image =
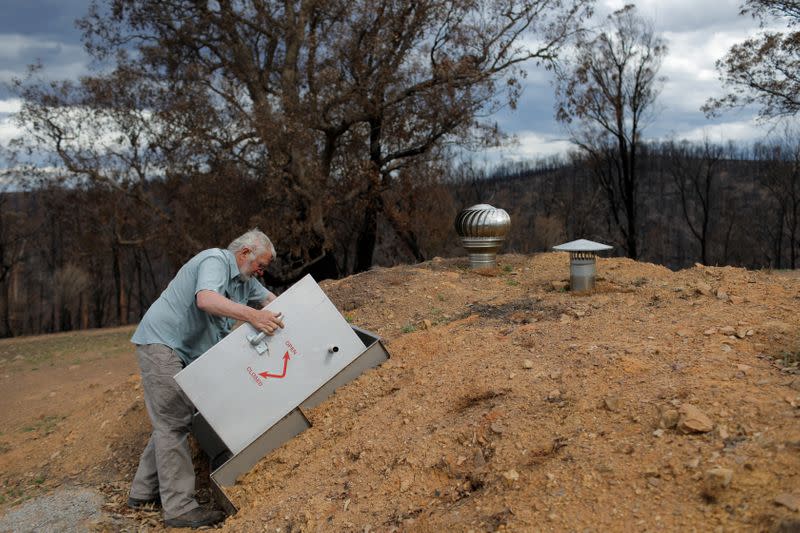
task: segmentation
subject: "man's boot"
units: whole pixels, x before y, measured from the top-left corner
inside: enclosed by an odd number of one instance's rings
[[[144,508],[148,506],[156,507],[160,507],[161,503],[160,496],[157,495],[151,498],[143,499],[133,497],[129,495],[127,502],[127,506],[132,509],[139,509]]]
[[[215,524],[221,521],[225,518],[225,514],[218,510],[198,507],[176,517],[164,520],[167,527],[182,527],[197,528]]]

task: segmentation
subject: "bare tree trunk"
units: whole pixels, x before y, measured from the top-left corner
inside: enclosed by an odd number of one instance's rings
[[[355,262],[353,270],[354,273],[362,272],[371,269],[377,239],[378,219],[378,214],[380,210],[380,201],[374,193],[370,192],[371,197],[367,206],[364,210],[361,225],[356,242],[356,247]]]
[[[381,184],[380,176],[382,153],[382,124],[380,119],[374,118],[369,121],[370,130],[369,155],[373,174],[368,176],[369,182],[367,189],[367,203],[357,240],[354,273],[366,271],[371,267],[377,240],[378,216],[381,209]]]
[[[80,299],[80,316],[81,314],[80,323],[80,328],[85,330],[89,328],[89,309],[87,297],[83,294],[81,294]]]
[[[800,172],[797,168],[797,162],[794,162],[791,170],[791,174],[789,186],[789,193],[791,204],[791,215],[787,225],[789,229],[790,268],[794,270],[797,266],[796,260],[797,258],[796,251],[796,246],[799,240],[797,234],[800,221],[800,190],[797,189],[800,187]]]
[[[781,206],[780,214],[777,218],[777,229],[773,243],[774,243],[775,264],[774,267],[781,270],[783,263],[783,245],[784,227],[785,211],[782,204]]]
[[[132,298],[133,294],[133,290],[135,286],[134,279],[134,273],[129,271],[129,274],[126,278],[126,285],[124,305],[123,309],[124,315],[124,324],[128,324],[131,313]]]
[[[126,295],[122,270],[122,262],[120,249],[117,243],[113,241],[112,246],[112,268],[115,287],[115,306],[118,325],[126,325],[126,319],[125,310],[126,308]]]
[[[50,225],[51,244],[50,259],[51,257],[50,266],[50,272],[53,274],[60,265],[56,256],[58,248],[58,240],[57,236],[56,223],[53,216],[49,216]],[[55,301],[52,301],[50,306],[51,314],[50,331],[58,331],[58,319],[61,317],[57,317],[57,306]]]
[[[0,332],[0,337],[12,337],[13,335],[10,317],[10,307],[12,306],[10,286],[10,283],[0,283],[0,286],[5,294],[4,302],[0,302],[2,306],[3,318],[3,324],[4,328],[2,332]]]
[[[147,305],[144,294],[143,271],[143,262],[139,250],[137,250],[134,255],[135,263],[137,286],[137,300],[138,302],[137,317],[142,316],[143,310]]]

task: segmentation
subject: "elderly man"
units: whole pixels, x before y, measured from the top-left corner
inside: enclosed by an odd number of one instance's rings
[[[231,242],[227,250],[213,249],[202,251],[186,263],[146,313],[132,338],[141,371],[145,404],[154,429],[143,452],[130,490],[128,505],[133,508],[161,503],[166,525],[172,527],[200,527],[218,522],[225,517],[221,511],[202,508],[194,498],[195,478],[188,438],[194,408],[172,377],[215,344],[227,334],[236,320],[246,321],[269,335],[283,326],[280,315],[261,308],[276,297],[255,278],[262,274],[276,254],[274,247],[266,235],[254,228]],[[259,305],[258,310],[248,305]]]

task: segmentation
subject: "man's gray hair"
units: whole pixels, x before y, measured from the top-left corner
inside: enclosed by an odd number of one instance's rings
[[[274,246],[268,237],[258,229],[254,228],[233,240],[228,246],[229,251],[235,254],[244,248],[248,248],[257,256],[267,252],[274,258],[276,254]]]

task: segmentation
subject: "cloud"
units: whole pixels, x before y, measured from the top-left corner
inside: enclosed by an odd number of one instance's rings
[[[640,14],[653,20],[655,29],[668,41],[668,53],[663,62],[660,74],[667,78],[657,102],[653,119],[647,123],[644,133],[646,139],[662,139],[671,137],[701,140],[707,135],[715,142],[739,141],[750,142],[763,138],[768,128],[755,122],[755,109],[731,111],[721,118],[708,120],[700,109],[708,98],[722,95],[724,90],[718,79],[715,64],[733,45],[759,32],[758,23],[751,18],[739,16],[739,0],[716,2],[698,9],[697,0],[674,0],[666,7],[663,1],[647,0],[637,3]],[[554,88],[549,82],[552,73],[530,68],[525,90],[516,111],[504,110],[494,118],[506,131],[519,133],[520,141],[519,147],[493,151],[492,156],[516,159],[528,156],[537,157],[567,150],[571,147],[558,123],[554,119]],[[627,0],[604,0],[598,7],[598,23],[608,13],[625,5]]]
[[[741,29],[758,25],[751,18],[739,15],[741,0],[716,0],[712,2],[699,2],[695,0],[671,0],[667,2],[660,0],[638,0],[636,4],[638,13],[652,21],[656,31],[670,31],[674,32],[691,31],[703,29],[707,31],[724,28],[728,30],[735,28]],[[619,9],[632,2],[628,0],[603,0],[598,6],[598,14],[604,15]]]
[[[10,98],[12,99],[0,100],[0,114],[16,113],[21,110],[22,104],[22,100],[17,98]]]
[[[562,136],[546,132],[527,130],[516,131],[516,142],[506,146],[489,150],[487,154],[489,161],[496,164],[511,161],[517,161],[534,160],[565,153],[575,147],[571,142]]]
[[[0,34],[0,60],[5,61],[14,60],[20,57],[34,55],[57,55],[63,53],[66,48],[73,48],[74,45],[70,46],[56,41],[16,34]]]
[[[754,34],[755,30],[751,32],[717,31],[666,32],[664,36],[669,44],[668,54],[664,59],[660,73],[667,78],[662,95],[661,102],[673,110],[684,111],[692,110],[697,112],[709,97],[722,95],[724,91],[718,79],[718,73],[715,66],[716,61],[722,58],[732,45]]]
[[[0,115],[0,147],[8,146],[9,141],[19,136],[23,133],[14,122],[11,116],[4,116]]]
[[[42,34],[68,37],[73,41],[80,34],[74,23],[76,19],[86,14],[90,3],[85,0],[3,0],[3,16],[0,20],[0,33]]]
[[[10,34],[0,34],[0,83],[9,83],[12,79],[24,77],[28,66],[39,61],[45,69],[39,75],[46,80],[67,79],[74,79],[88,72],[89,58],[80,44],[62,42],[50,38],[32,35]]]
[[[655,139],[671,136],[701,141],[706,135],[714,142],[759,140],[768,129],[755,122],[753,110],[730,112],[720,119],[708,120],[699,109],[708,98],[722,94],[714,63],[726,53],[730,46],[758,32],[758,22],[748,16],[739,16],[740,0],[717,0],[705,3],[694,0],[638,0],[638,13],[653,21],[654,29],[665,37],[670,47],[660,72],[668,78],[658,102],[660,111],[645,132],[646,138]],[[80,44],[79,33],[71,22],[86,12],[86,0],[10,0],[10,5],[0,23],[0,145],[22,133],[7,115],[18,111],[20,103],[1,88],[3,83],[24,76],[27,65],[40,59],[45,68],[41,75],[45,80],[74,79],[88,72],[89,58]],[[531,63],[524,65],[529,77],[523,81],[525,89],[516,110],[505,108],[487,120],[496,121],[502,129],[517,136],[518,144],[487,152],[486,158],[495,161],[530,159],[566,152],[572,147],[561,127],[555,120],[552,73]],[[598,0],[596,22],[601,23],[606,15],[630,2],[630,0]],[[528,37],[524,44],[536,45],[535,37]]]
[[[10,140],[20,136],[22,132],[14,122],[12,114],[18,112],[21,108],[22,104],[22,100],[14,97],[9,99],[0,99],[0,147],[7,146]]]
[[[742,143],[749,144],[766,138],[775,125],[768,124],[762,124],[752,118],[742,120],[722,122],[718,123],[695,127],[687,130],[680,133],[679,138],[699,142],[707,139],[714,143],[724,144],[730,141],[737,143]]]

